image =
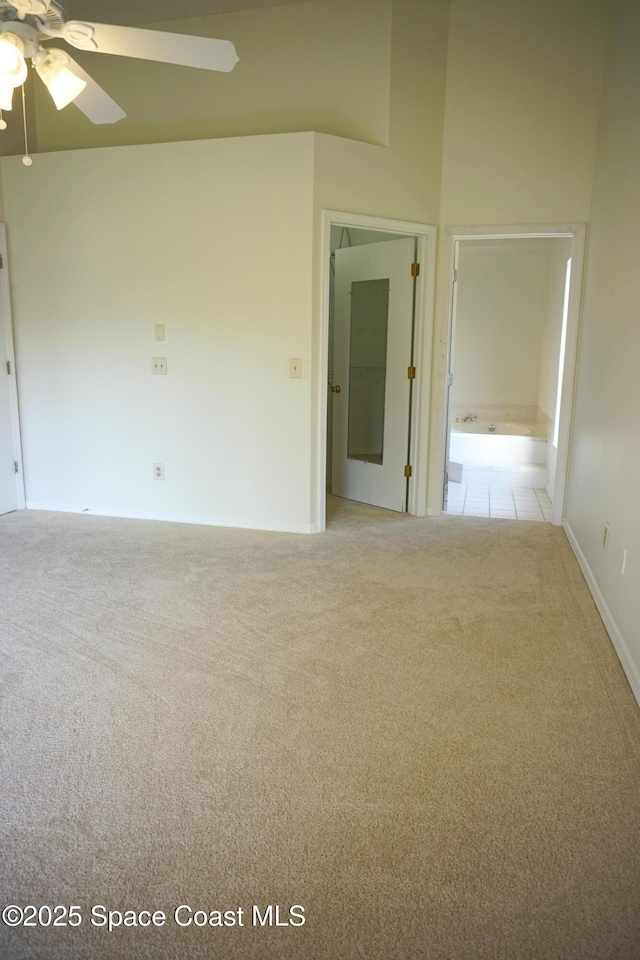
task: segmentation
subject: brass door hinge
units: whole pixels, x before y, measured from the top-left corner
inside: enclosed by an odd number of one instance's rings
[[[17,475],[19,471],[19,468],[18,461],[14,461],[14,471]]]
[[[420,274],[420,263],[416,262],[417,263],[412,263],[411,268],[411,276],[415,278],[419,276]]]
[[[415,379],[416,375],[416,370],[415,366],[409,366],[408,369],[407,376],[409,380]]]
[[[404,468],[404,474],[405,478],[410,478],[412,475],[412,469],[411,465],[406,465]]]
[[[7,360],[6,362],[6,366],[7,374],[10,375],[11,373],[11,366],[10,361]]]

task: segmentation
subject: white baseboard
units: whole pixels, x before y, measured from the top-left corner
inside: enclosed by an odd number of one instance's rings
[[[224,519],[220,518],[174,514],[161,515],[143,512],[134,512],[97,508],[85,508],[75,505],[33,501],[27,500],[25,509],[109,517],[125,519],[148,520],[233,528],[258,530],[268,532],[310,534],[319,532],[317,524],[302,525],[298,524],[280,524],[263,521],[236,519]]]
[[[624,639],[602,594],[596,580],[577,540],[568,522],[564,519],[562,525],[585,578],[602,619],[622,666],[636,700],[640,707],[640,673],[629,651]]]

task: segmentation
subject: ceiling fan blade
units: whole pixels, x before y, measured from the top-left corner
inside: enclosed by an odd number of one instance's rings
[[[83,91],[72,101],[85,116],[95,124],[107,124],[114,123],[126,117],[126,113],[77,62],[72,59],[67,52],[53,48],[47,48],[51,51],[62,54],[67,69],[77,77],[85,81],[87,85]]]
[[[163,62],[224,72],[230,72],[238,61],[235,46],[229,41],[142,29],[131,27],[75,21],[69,21],[50,36],[60,36],[77,49]]]
[[[49,8],[49,0],[11,0],[11,4],[22,18],[27,15],[44,16]]]

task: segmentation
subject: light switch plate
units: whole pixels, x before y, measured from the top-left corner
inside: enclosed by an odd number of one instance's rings
[[[162,323],[155,323],[155,341],[165,341],[165,325]]]
[[[302,374],[301,369],[302,360],[299,358],[290,358],[289,363],[289,378],[301,378]]]
[[[167,375],[167,359],[160,357],[153,357],[152,360],[152,373],[158,375]]]

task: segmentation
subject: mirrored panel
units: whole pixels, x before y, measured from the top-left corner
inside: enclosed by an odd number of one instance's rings
[[[390,279],[378,279],[352,282],[351,289],[350,338],[350,361],[347,458],[381,465],[383,461],[385,397],[387,364],[387,346]]]

